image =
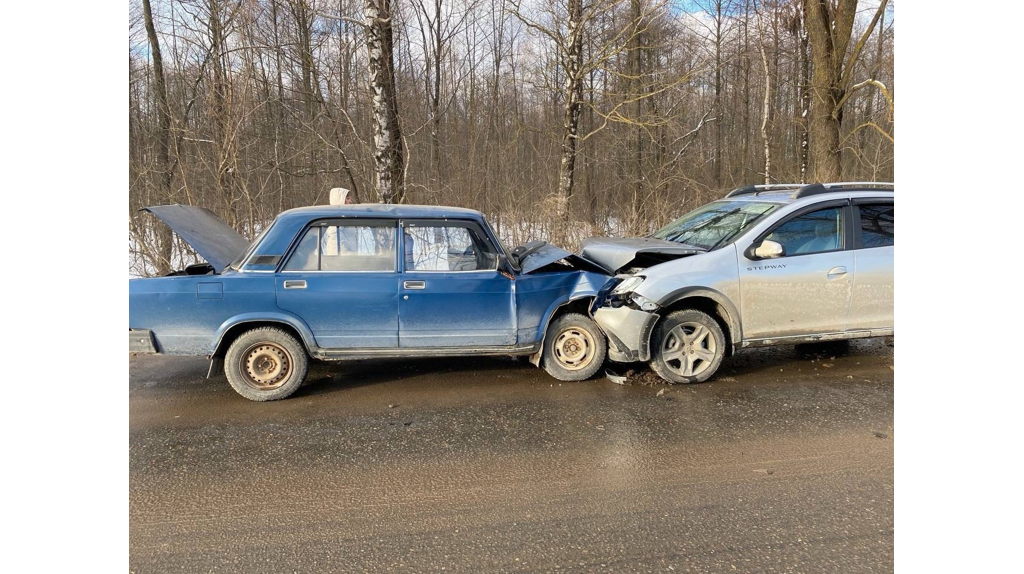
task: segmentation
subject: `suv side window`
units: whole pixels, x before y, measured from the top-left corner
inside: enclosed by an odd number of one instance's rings
[[[463,225],[444,223],[434,225],[423,223],[410,223],[405,226],[405,271],[436,271],[440,272],[490,270],[496,269],[496,254],[487,241],[480,237],[475,228]]]
[[[894,204],[888,203],[884,204],[859,204],[861,243],[861,248],[867,248],[890,246],[894,246]]]
[[[843,209],[840,205],[803,214],[788,220],[773,230],[765,239],[777,242],[783,246],[785,256],[826,252],[841,249]]]
[[[309,228],[283,269],[285,271],[364,271],[395,272],[395,229],[393,222],[390,227],[377,225],[316,225]]]

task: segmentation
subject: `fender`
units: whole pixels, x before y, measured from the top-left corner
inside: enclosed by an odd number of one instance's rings
[[[530,363],[539,368],[540,364],[540,360],[543,353],[547,330],[550,322],[559,309],[575,301],[586,299],[592,300],[588,306],[588,315],[592,315],[592,307],[597,295],[597,290],[592,293],[587,290],[582,290],[571,293],[568,297],[557,299],[545,313],[544,318],[541,323],[540,344],[538,351],[529,357]]]
[[[673,305],[686,298],[699,297],[704,297],[712,300],[719,305],[724,313],[724,318],[728,324],[733,345],[739,344],[742,340],[742,325],[740,319],[741,315],[728,297],[716,290],[706,287],[694,286],[692,287],[685,287],[671,292],[656,303],[663,308]]]
[[[319,348],[308,325],[296,315],[282,311],[269,313],[246,313],[233,316],[220,325],[215,333],[210,353],[211,357],[217,355],[221,350],[224,336],[229,329],[244,323],[276,323],[285,324],[293,328],[298,332],[307,351],[312,357]]]

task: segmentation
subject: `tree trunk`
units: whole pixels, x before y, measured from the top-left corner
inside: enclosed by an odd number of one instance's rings
[[[806,18],[801,8],[799,28],[799,47],[800,73],[799,96],[801,115],[801,137],[799,153],[800,157],[800,183],[807,183],[809,160],[809,138],[810,116],[810,65],[809,44],[806,27]]]
[[[442,33],[441,0],[435,0],[435,5],[433,39],[434,43],[433,80],[431,99],[431,139],[434,174],[436,184],[440,189],[443,171],[441,136],[441,86],[442,60],[444,49]]]
[[[216,149],[216,185],[228,224],[234,226],[238,223],[234,202],[236,183],[237,148],[233,123],[231,119],[232,111],[231,92],[226,60],[226,34],[221,12],[222,6],[219,0],[207,0],[210,13],[209,30],[211,41],[211,56],[213,69],[212,102],[212,119],[214,127],[214,145]]]
[[[161,50],[152,17],[152,12],[149,0],[143,0],[143,7],[145,26],[153,60],[154,76],[154,87],[157,99],[158,121],[158,139],[156,149],[157,168],[159,172],[158,196],[161,202],[171,202],[173,177],[170,161],[171,133],[171,122]],[[171,271],[172,246],[173,236],[169,227],[159,223],[156,228],[157,256],[154,266],[158,275],[165,275]]]
[[[763,102],[761,130],[761,134],[763,141],[764,165],[764,184],[771,184],[771,157],[770,134],[772,90],[771,83],[771,70],[765,44],[765,33],[760,11],[757,15],[758,28],[759,48],[765,80],[765,90]]]
[[[559,219],[565,223],[569,218],[569,203],[572,196],[574,181],[574,173],[577,151],[577,144],[583,87],[581,74],[583,29],[582,28],[582,0],[568,0],[567,40],[565,58],[565,71],[563,129],[556,212]]]
[[[810,159],[813,180],[819,182],[839,181],[842,175],[840,133],[843,116],[843,104],[860,51],[884,10],[887,2],[883,0],[863,36],[849,56],[847,52],[856,16],[857,0],[840,0],[834,6],[831,0],[804,0],[804,9],[812,62],[811,87]]]
[[[723,39],[722,34],[722,0],[717,0],[715,7],[716,11],[715,18],[715,74],[714,97],[714,106],[716,117],[715,133],[714,180],[717,187],[722,186],[724,179],[724,167],[722,150],[724,143],[724,117],[721,94],[722,90],[722,64],[721,60]]]
[[[405,196],[403,176],[404,170],[404,154],[402,149],[395,79],[392,22],[393,13],[391,0],[365,0],[365,23],[367,39],[368,67],[370,79],[371,105],[373,118],[375,179],[375,185],[379,201],[383,203],[401,203]]]

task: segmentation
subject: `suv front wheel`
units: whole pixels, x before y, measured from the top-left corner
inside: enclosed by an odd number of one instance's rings
[[[656,327],[652,341],[652,359],[649,365],[659,376],[671,383],[697,383],[706,381],[717,371],[724,357],[727,344],[723,333],[716,320],[704,312],[693,309],[687,309],[674,312],[665,317]]]

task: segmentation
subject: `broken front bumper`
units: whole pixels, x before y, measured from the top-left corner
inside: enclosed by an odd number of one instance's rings
[[[157,353],[153,340],[152,333],[150,330],[134,329],[129,329],[129,353]]]
[[[609,339],[608,358],[617,362],[634,362],[650,360],[650,350],[649,345],[651,334],[659,316],[655,314],[635,309],[625,306],[619,307],[603,307],[594,311],[594,318]]]

